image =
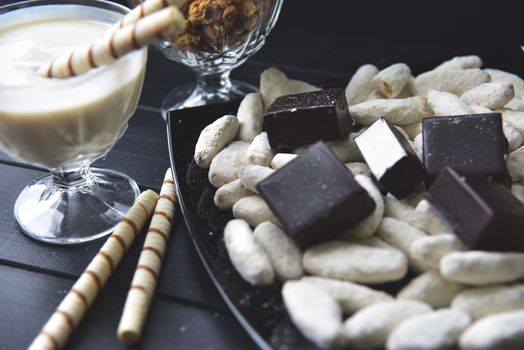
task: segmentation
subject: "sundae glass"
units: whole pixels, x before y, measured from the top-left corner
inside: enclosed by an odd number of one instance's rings
[[[126,129],[128,120],[135,111],[142,87],[147,53],[145,48],[128,54],[109,65],[102,66],[81,75],[65,79],[46,78],[37,74],[37,68],[68,52],[94,41],[112,24],[117,21],[130,10],[115,3],[99,0],[32,0],[0,7],[0,149],[16,160],[32,165],[48,169],[51,173],[33,181],[20,194],[15,204],[14,215],[22,232],[38,240],[56,244],[73,244],[87,242],[109,234],[131,206],[139,192],[136,181],[115,170],[90,167],[92,162],[108,153]]]

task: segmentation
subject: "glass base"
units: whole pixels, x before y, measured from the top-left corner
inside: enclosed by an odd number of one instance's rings
[[[163,100],[161,109],[164,120],[167,118],[167,111],[182,109],[217,103],[226,102],[242,98],[247,94],[258,90],[256,87],[248,83],[232,80],[231,82],[231,86],[226,89],[209,92],[200,87],[200,85],[195,82],[185,84],[178,87],[171,91]]]
[[[139,193],[139,188],[135,181],[126,175],[114,170],[97,168],[92,168],[86,173],[85,181],[74,186],[63,187],[54,183],[52,174],[42,177],[30,183],[20,194],[15,204],[14,214],[21,231],[33,239],[53,244],[68,245],[86,243],[103,237],[111,233],[133,204]]]

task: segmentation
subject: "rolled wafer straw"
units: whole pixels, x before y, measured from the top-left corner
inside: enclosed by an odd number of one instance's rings
[[[124,218],[107,240],[65,297],[29,347],[30,350],[51,349],[59,349],[63,347],[76,327],[80,322],[92,303],[122,259],[128,249],[138,236],[146,222],[151,216],[159,196],[153,191],[147,190],[140,195]]]
[[[97,39],[94,43],[78,49],[58,58],[50,63],[39,68],[38,73],[44,77],[55,78],[65,78],[81,74],[99,66],[109,64],[125,54],[138,49],[154,42],[162,38],[170,38],[183,32],[187,24],[186,20],[180,10],[174,6],[170,6],[162,10],[153,13],[139,20],[133,24],[125,26],[117,30],[108,36],[103,36]]]
[[[188,0],[146,0],[141,4],[137,6],[131,11],[116,23],[106,30],[103,34],[103,36],[108,36],[112,34],[117,30],[131,24],[135,23],[142,18],[152,13],[173,5],[179,8],[183,6]]]
[[[127,345],[136,342],[141,336],[145,321],[156,287],[158,277],[160,272],[170,233],[176,205],[176,199],[175,188],[170,168],[166,173],[157,204],[155,210],[136,269],[127,297],[117,332],[119,340]]]

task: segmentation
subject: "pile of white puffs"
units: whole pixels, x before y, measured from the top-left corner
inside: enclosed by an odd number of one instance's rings
[[[296,157],[304,147],[289,153],[279,153],[270,147],[266,133],[262,131],[264,110],[279,96],[314,91],[319,89],[305,82],[289,79],[277,69],[269,69],[262,73],[259,92],[246,95],[236,116],[224,116],[203,129],[195,149],[195,160],[200,167],[209,169],[209,182],[218,189],[214,198],[217,207],[225,210],[232,209],[235,218],[225,226],[224,238],[230,259],[242,278],[254,285],[268,285],[277,280],[283,284],[282,296],[291,319],[303,335],[322,348],[374,349],[384,347],[389,350],[418,349],[524,349],[524,253],[473,251],[463,244],[426,199],[422,185],[401,201],[390,195],[383,196],[371,179],[370,171],[353,139],[380,118],[385,118],[400,130],[420,157],[422,149],[421,120],[426,117],[498,112],[502,115],[504,132],[509,144],[507,166],[513,181],[512,192],[519,200],[524,201],[524,145],[524,81],[516,75],[495,69],[483,69],[479,56],[462,56],[446,61],[431,71],[413,77],[410,68],[401,62],[380,70],[369,64],[359,68],[345,89],[351,116],[361,128],[343,139],[326,143],[355,176],[356,181],[367,191],[376,204],[374,212],[335,240],[315,245],[303,251],[287,236],[256,187],[259,182]],[[416,275],[395,296],[373,289],[374,285],[403,279],[409,269]]]

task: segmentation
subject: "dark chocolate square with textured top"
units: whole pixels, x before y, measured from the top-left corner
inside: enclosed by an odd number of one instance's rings
[[[463,175],[448,167],[444,167],[429,189],[427,195],[428,199],[437,210],[446,220],[464,243],[473,249],[496,251],[524,251],[524,205],[512,193],[507,187],[491,179],[481,175]]]
[[[270,145],[274,148],[283,148],[296,147],[316,142],[321,140],[327,141],[340,139],[350,131],[354,130],[354,124],[349,112],[344,90],[339,88],[333,88],[323,90],[279,97],[268,107],[263,117],[264,121],[264,128],[268,135]]]
[[[362,220],[372,213],[375,207],[373,199],[368,195],[367,191],[358,184],[351,173],[336,157],[323,142],[318,142],[308,148],[305,152],[264,180],[257,187],[260,193],[282,224],[285,232],[303,247],[335,238],[351,226]]]
[[[486,114],[479,114],[428,118],[423,120],[423,160],[427,175],[426,180],[426,186],[430,185],[446,165],[464,174],[481,175],[490,177],[507,186],[511,183],[505,160],[505,155],[507,151],[507,141],[503,133],[502,121],[500,113],[490,113]]]

